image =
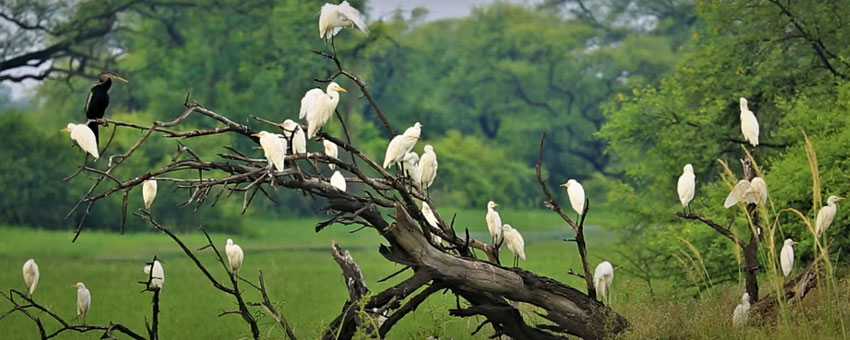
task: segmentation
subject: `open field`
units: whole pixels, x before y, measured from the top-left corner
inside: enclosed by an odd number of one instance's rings
[[[140,292],[141,286],[137,281],[145,279],[141,266],[155,255],[163,260],[166,273],[166,282],[162,295],[160,332],[163,339],[185,339],[205,336],[226,339],[249,336],[249,329],[238,316],[216,317],[220,311],[236,307],[232,300],[212,287],[170,238],[160,233],[119,234],[108,232],[85,231],[75,244],[70,243],[71,232],[53,232],[7,227],[0,229],[0,233],[7,242],[0,251],[0,268],[9,275],[0,276],[0,288],[24,289],[19,269],[26,259],[35,258],[41,269],[41,279],[34,298],[69,320],[74,315],[75,291],[70,285],[81,280],[92,291],[92,308],[87,321],[98,324],[120,322],[140,332],[144,330],[144,318],[150,316],[150,294]],[[243,235],[212,234],[215,241],[222,248],[226,238],[232,237],[246,252],[242,275],[255,281],[258,268],[263,270],[273,300],[282,303],[282,310],[301,338],[314,339],[339,311],[347,295],[339,269],[329,255],[330,242],[335,239],[344,249],[349,249],[363,270],[371,290],[377,292],[402,280],[405,274],[380,284],[375,281],[401,268],[382,258],[377,251],[378,239],[370,229],[351,234],[346,226],[334,225],[317,234],[313,230],[315,219],[275,221],[253,219],[247,223]],[[570,268],[581,271],[574,245],[561,240],[572,235],[555,214],[541,210],[526,212],[502,211],[503,220],[514,225],[525,235],[528,260],[522,267],[560,280],[575,287],[583,287],[583,280],[565,273]],[[426,338],[430,335],[459,339],[464,338],[483,320],[453,318],[448,316],[444,305],[454,306],[454,296],[435,294],[410,317],[406,318],[389,334],[391,338]],[[13,339],[37,337],[36,327],[21,315],[16,314],[0,321],[0,333]],[[460,234],[467,225],[475,238],[488,239],[482,210],[459,210],[455,225]],[[593,267],[605,236],[597,227],[587,230]],[[200,257],[218,278],[225,279],[224,270],[215,262],[211,252],[203,251]],[[206,242],[198,232],[179,236],[191,247],[198,248]],[[68,333],[61,339],[91,339],[94,334],[81,335]],[[270,338],[279,338],[278,328],[270,327]],[[249,300],[256,300],[258,295],[249,289],[246,294]],[[504,262],[513,261],[506,249],[502,253]],[[452,208],[440,211],[451,219]],[[3,301],[0,305],[5,308],[10,305]],[[269,317],[263,321],[271,326]]]

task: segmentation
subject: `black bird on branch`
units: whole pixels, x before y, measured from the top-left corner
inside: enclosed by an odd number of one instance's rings
[[[94,132],[96,142],[98,142],[98,120],[104,118],[105,112],[109,104],[109,93],[112,83],[112,78],[128,84],[128,81],[114,73],[108,71],[104,71],[100,73],[98,82],[93,85],[87,98],[85,106],[86,117],[88,120],[87,126]]]

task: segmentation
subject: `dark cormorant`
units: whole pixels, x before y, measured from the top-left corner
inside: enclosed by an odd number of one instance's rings
[[[123,82],[128,83],[128,81],[114,73],[106,71],[99,74],[99,81],[93,85],[86,101],[85,110],[88,121],[88,126],[94,133],[96,142],[98,139],[98,127],[99,123],[95,120],[102,119],[109,104],[109,94],[108,92],[111,87],[113,78]]]

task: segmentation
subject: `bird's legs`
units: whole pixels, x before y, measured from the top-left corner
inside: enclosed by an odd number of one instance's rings
[[[331,41],[331,45],[334,57],[335,58],[337,57],[337,53],[335,48],[334,37],[332,36],[330,40]]]
[[[514,257],[514,268],[517,268],[518,266],[519,257],[520,256],[516,255]]]

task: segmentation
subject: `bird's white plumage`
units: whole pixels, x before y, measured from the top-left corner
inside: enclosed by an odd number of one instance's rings
[[[387,148],[383,164],[383,168],[388,168],[394,164],[402,161],[405,155],[413,149],[421,134],[421,124],[417,121],[414,126],[407,128],[403,134],[395,136],[390,142]]]
[[[231,268],[234,273],[237,273],[241,266],[243,261],[244,254],[242,248],[238,245],[233,242],[232,239],[227,239],[225,248],[225,252],[228,258]]]
[[[74,287],[78,288],[77,289],[77,315],[80,317],[85,318],[87,314],[90,309],[91,301],[91,296],[90,292],[82,282],[78,282]]]
[[[686,164],[683,169],[683,173],[679,176],[677,187],[677,192],[681,203],[684,208],[693,200],[695,192],[695,175],[691,164]]]
[[[739,98],[740,110],[741,130],[744,137],[751,145],[756,146],[759,144],[759,127],[757,119],[752,111],[749,110],[747,100],[743,97]]]
[[[331,177],[330,180],[330,184],[334,187],[341,191],[346,191],[346,182],[344,177],[339,171],[335,171]]]
[[[837,207],[836,202],[844,199],[845,198],[832,195],[827,200],[827,205],[821,208],[818,213],[816,219],[816,225],[815,230],[817,235],[819,236],[828,229],[832,222],[837,212]]]
[[[780,252],[780,263],[783,274],[786,277],[791,273],[793,266],[795,254],[794,253],[793,245],[795,242],[790,238],[785,240],[782,248]]]
[[[427,202],[423,201],[421,207],[421,211],[426,220],[427,223],[433,227],[439,229],[437,218],[430,207]],[[437,234],[431,233],[434,243],[440,244],[442,240]]]
[[[736,184],[727,196],[724,202],[724,207],[729,208],[735,205],[739,202],[756,203],[756,199],[752,192],[750,182],[742,179]]]
[[[499,213],[494,209],[499,205],[493,201],[489,201],[487,205],[487,213],[485,217],[489,232],[494,242],[494,244],[498,243],[502,224],[501,219]]]
[[[161,289],[163,286],[165,278],[164,277],[164,270],[159,260],[155,260],[152,265],[146,265],[143,267],[144,273],[149,275],[151,280],[151,288],[157,288]],[[151,273],[152,268],[153,272]]]
[[[281,135],[272,133],[265,131],[261,131],[253,136],[259,137],[259,141],[264,153],[266,159],[279,171],[284,170],[285,151],[287,147],[285,138]]]
[[[419,162],[419,170],[420,174],[419,181],[421,189],[428,189],[432,185],[437,173],[438,166],[437,157],[432,145],[429,144],[424,147],[424,152]]]
[[[336,35],[343,27],[355,27],[368,35],[369,30],[359,11],[350,5],[346,0],[338,5],[327,3],[322,6],[319,18],[319,34],[321,38],[329,39]]]
[[[750,182],[750,190],[753,198],[756,202],[756,204],[764,204],[767,202],[768,192],[767,185],[765,181],[760,177],[754,177]]]
[[[399,168],[403,170],[406,177],[410,178],[414,185],[419,189],[419,183],[420,173],[419,162],[420,160],[419,155],[414,152],[409,152],[404,155],[402,162],[398,163]]]
[[[508,224],[504,224],[501,228],[505,242],[509,250],[516,256],[523,260],[526,260],[526,256],[524,250],[524,240],[519,232]]]
[[[40,274],[39,268],[34,259],[28,259],[23,266],[23,276],[27,289],[29,295],[32,295],[37,286],[39,280]]]
[[[613,267],[609,261],[603,261],[597,265],[594,271],[593,280],[594,287],[599,297],[604,297],[608,296],[611,284],[612,284],[614,275],[614,271]]]
[[[325,139],[324,141],[323,139],[324,153],[328,156],[334,158],[338,158],[338,147],[336,144],[331,141]],[[329,167],[329,168],[333,170],[335,168],[335,164],[331,163],[330,162]]]
[[[562,186],[566,187],[572,209],[580,215],[583,213],[585,204],[585,193],[582,185],[578,181],[571,179],[566,182]]]
[[[157,181],[153,178],[144,181],[142,187],[142,191],[143,201],[145,208],[149,210],[152,205],[155,199],[157,192]]]
[[[88,153],[96,160],[99,158],[99,154],[97,145],[97,141],[93,131],[85,124],[77,124],[69,123],[66,128],[61,131],[70,132],[70,138],[79,145],[81,149]]]
[[[301,101],[301,107],[299,113],[299,117],[306,118],[308,126],[307,139],[312,139],[316,134],[328,121],[334,112],[339,102],[339,92],[346,92],[346,90],[333,81],[326,87],[326,93],[318,89],[312,89],[306,92]]]
[[[292,152],[294,154],[302,154],[307,152],[306,145],[306,137],[305,133],[299,124],[294,121],[290,119],[286,119],[283,123],[283,136],[290,140],[291,140]]]
[[[736,306],[733,312],[732,319],[733,326],[738,327],[742,327],[747,323],[748,315],[750,308],[750,298],[748,293],[744,293],[741,299],[741,303]]]

